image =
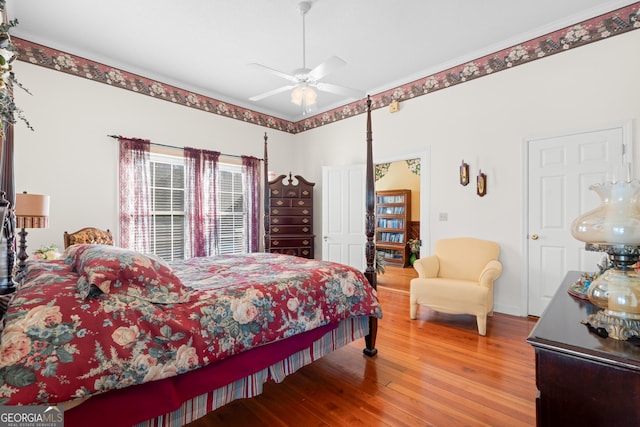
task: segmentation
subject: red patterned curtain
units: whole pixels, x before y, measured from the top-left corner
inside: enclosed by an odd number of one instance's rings
[[[218,237],[219,231],[219,225],[217,219],[217,198],[219,152],[197,149],[186,147],[184,151],[185,161],[185,214],[187,231],[185,241],[185,258],[215,255],[219,253]]]
[[[140,252],[150,252],[152,208],[150,189],[150,140],[132,139],[120,137],[119,164],[119,198],[119,207],[120,211],[119,232],[120,246]]]
[[[260,232],[259,228],[260,208],[260,191],[261,175],[260,160],[254,157],[248,156],[242,156],[242,174],[243,178],[245,211],[246,249],[247,252],[258,252],[259,248]]]

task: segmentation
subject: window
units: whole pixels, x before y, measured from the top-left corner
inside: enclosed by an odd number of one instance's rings
[[[163,155],[152,153],[151,158],[152,234],[151,239],[151,251],[165,260],[169,261],[185,258],[185,214],[184,210],[185,190],[184,167],[182,157]],[[220,162],[219,166],[218,217],[220,233],[219,240],[219,253],[224,254],[240,253],[245,252],[245,241],[246,237],[245,220],[244,192],[241,165]]]
[[[242,174],[242,170],[241,166],[227,163],[219,163],[219,170],[220,174],[218,194],[219,194],[218,217],[220,234],[219,239],[219,249],[221,254],[228,254],[245,252],[245,241],[246,237],[244,195]]]
[[[185,232],[184,191],[184,166],[181,157],[156,154],[151,153],[151,181],[152,215],[151,251],[165,260],[170,261],[184,258]]]

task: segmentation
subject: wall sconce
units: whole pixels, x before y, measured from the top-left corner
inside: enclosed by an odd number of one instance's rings
[[[477,195],[481,197],[482,197],[486,194],[487,190],[487,179],[486,174],[482,173],[480,169],[477,178]]]
[[[48,228],[49,204],[49,195],[28,194],[25,192],[20,194],[16,194],[15,206],[16,222],[16,227],[21,229],[19,233],[20,238],[19,243],[18,261],[19,259],[17,277],[20,277],[25,267],[28,256],[26,250],[26,238],[27,234],[26,228]]]
[[[463,187],[464,186],[468,185],[469,181],[469,164],[464,162],[464,159],[460,167],[460,183]]]

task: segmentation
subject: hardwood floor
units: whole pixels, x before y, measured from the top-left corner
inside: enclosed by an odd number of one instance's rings
[[[391,266],[387,265],[385,268],[385,274],[377,274],[377,283],[378,287],[382,287],[389,289],[408,293],[410,288],[410,280],[419,276],[416,271],[412,266],[402,268],[400,267]]]
[[[408,293],[381,286],[379,292],[384,318],[380,320],[377,343],[378,355],[373,358],[363,357],[364,339],[357,341],[299,370],[279,384],[267,383],[261,395],[251,399],[238,400],[190,424],[191,427],[236,426],[534,426],[536,393],[533,349],[524,341],[537,320],[497,314],[488,320],[487,337],[478,336],[474,317],[439,314],[421,306],[416,321],[408,318]]]

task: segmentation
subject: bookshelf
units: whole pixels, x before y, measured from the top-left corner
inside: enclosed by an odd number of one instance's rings
[[[410,239],[411,201],[411,190],[388,190],[376,192],[376,248],[386,263],[393,265],[404,267],[409,264],[409,249],[406,242]]]

